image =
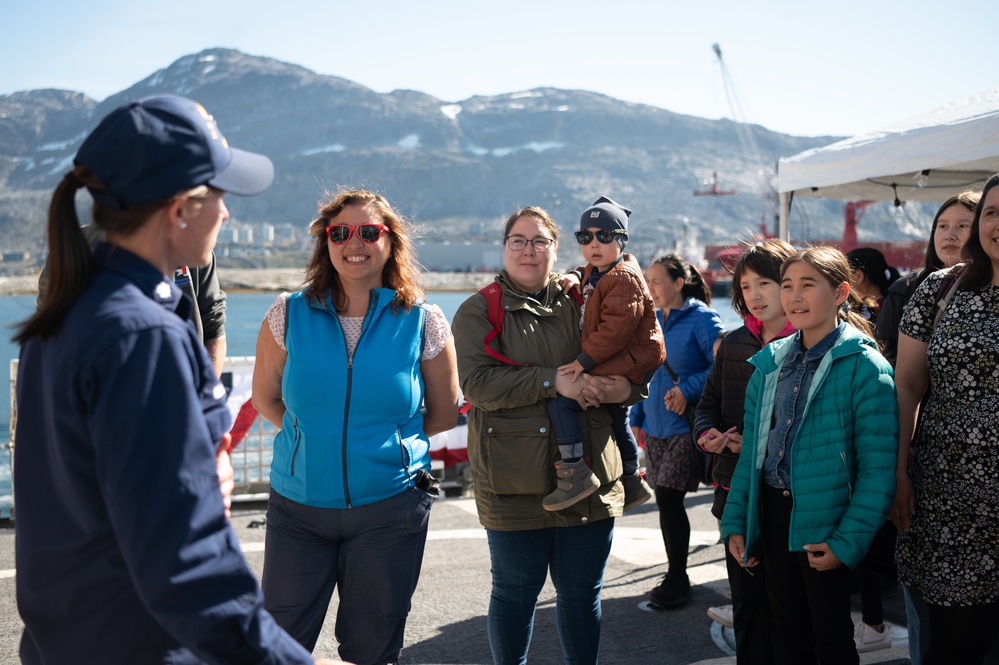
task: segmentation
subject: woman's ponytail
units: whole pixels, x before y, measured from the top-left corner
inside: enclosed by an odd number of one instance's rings
[[[67,173],[55,190],[49,207],[47,228],[49,255],[43,284],[44,294],[34,315],[18,325],[13,341],[21,346],[33,337],[45,339],[57,332],[67,312],[86,287],[90,273],[92,259],[91,248],[81,228],[76,212],[75,197],[76,191],[85,185],[85,179],[90,176],[83,167],[77,166],[74,170]]]
[[[711,299],[710,289],[698,269],[686,261],[675,252],[654,258],[653,264],[661,265],[673,280],[684,279],[684,285],[680,293],[684,299],[692,297],[710,305]]]
[[[693,297],[703,302],[707,305],[711,305],[711,294],[710,289],[700,271],[693,265],[685,262],[685,266],[688,277],[682,290],[683,298]]]

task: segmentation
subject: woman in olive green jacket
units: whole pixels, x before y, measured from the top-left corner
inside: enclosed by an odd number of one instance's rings
[[[495,325],[489,319],[487,297],[477,292],[462,304],[453,321],[461,389],[472,406],[469,415],[468,445],[479,520],[486,527],[490,550],[493,582],[487,625],[494,661],[499,664],[524,662],[530,642],[535,604],[550,569],[557,596],[558,631],[567,663],[596,663],[599,644],[600,612],[599,596],[613,532],[613,518],[621,515],[625,496],[619,479],[622,469],[609,414],[599,402],[633,403],[646,395],[647,385],[636,386],[623,377],[583,376],[575,383],[555,369],[574,360],[580,349],[580,307],[571,296],[563,294],[556,274],[552,273],[558,247],[558,227],[545,210],[532,207],[517,211],[507,221],[504,236],[504,269],[493,284],[502,291],[503,331],[491,343],[492,349],[521,365],[509,364],[495,358],[486,348],[485,339]],[[560,393],[592,406],[578,415],[584,437],[584,454],[601,486],[597,492],[561,512],[544,510],[541,499],[555,488],[558,448],[546,409],[546,401]]]

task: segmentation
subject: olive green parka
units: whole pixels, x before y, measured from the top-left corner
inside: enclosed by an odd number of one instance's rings
[[[503,290],[504,321],[501,335],[491,343],[497,351],[528,366],[519,367],[496,360],[485,351],[484,340],[494,326],[489,322],[487,299],[480,293],[473,294],[459,308],[452,321],[461,390],[469,402],[468,449],[477,509],[481,525],[493,530],[517,530],[580,525],[622,514],[624,492],[619,480],[622,469],[621,457],[614,439],[610,414],[604,408],[592,408],[578,415],[584,438],[584,455],[602,486],[596,493],[565,510],[551,513],[542,508],[542,498],[556,488],[555,463],[561,458],[546,409],[546,400],[556,396],[555,383],[557,368],[574,360],[580,349],[580,306],[571,296],[562,294],[558,275],[551,274],[542,304],[512,286],[504,269],[495,280]],[[633,385],[628,405],[647,396],[648,385]]]

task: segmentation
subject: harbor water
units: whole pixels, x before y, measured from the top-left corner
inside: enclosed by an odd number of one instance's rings
[[[227,355],[232,356],[254,356],[256,340],[265,312],[275,300],[277,293],[232,293],[228,295],[226,328],[227,336]],[[10,341],[14,325],[30,316],[35,306],[35,295],[0,296],[0,359],[4,360],[4,368],[10,368],[10,361],[18,357],[18,348]],[[0,446],[0,518],[9,517],[12,500],[11,468],[8,448]],[[449,322],[460,305],[470,294],[465,292],[428,293],[428,302],[439,305]],[[0,435],[5,443],[10,435],[10,414],[11,400],[9,390],[0,399]],[[726,330],[731,330],[739,325],[740,321],[726,301],[714,302],[720,314]],[[9,374],[9,369],[5,369],[5,374]]]

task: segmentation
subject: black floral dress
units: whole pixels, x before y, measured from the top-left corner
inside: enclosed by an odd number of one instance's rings
[[[910,474],[917,502],[909,533],[900,533],[896,555],[900,582],[919,588],[929,602],[940,605],[971,606],[999,601],[999,433],[999,287],[989,285],[977,291],[957,291],[934,330],[932,323],[934,300],[946,271],[940,271],[928,277],[914,294],[903,315],[899,331],[917,340],[927,342],[927,362],[930,380],[930,394],[914,444]]]

